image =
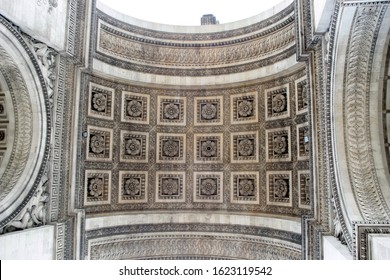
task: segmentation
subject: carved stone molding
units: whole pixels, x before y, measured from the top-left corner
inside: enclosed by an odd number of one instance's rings
[[[356,222],[354,225],[354,249],[353,254],[355,259],[360,260],[367,260],[371,259],[371,251],[369,239],[369,235],[384,234],[390,238],[390,223],[384,223],[376,222],[372,223]]]
[[[390,212],[386,205],[380,189],[373,159],[371,140],[370,140],[369,103],[370,76],[372,64],[373,47],[376,41],[376,34],[381,23],[381,19],[383,16],[384,8],[380,6],[370,6],[366,7],[358,7],[354,19],[352,32],[350,36],[345,77],[344,106],[345,146],[348,164],[348,170],[355,198],[362,214],[366,221],[382,221],[389,220]]]

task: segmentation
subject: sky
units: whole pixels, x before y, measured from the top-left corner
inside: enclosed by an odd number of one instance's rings
[[[265,10],[270,9],[284,0],[191,0],[103,0],[98,0],[108,6],[133,17],[153,22],[178,25],[200,25],[200,19],[203,14],[213,14],[221,24],[235,21],[247,18],[258,14]]]

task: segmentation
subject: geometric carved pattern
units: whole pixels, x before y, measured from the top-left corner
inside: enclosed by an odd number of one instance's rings
[[[194,172],[194,202],[201,202],[222,203],[223,201],[223,172]]]
[[[186,144],[186,134],[171,134],[157,133],[157,150],[156,157],[157,155],[156,163],[185,163],[186,157],[185,158]]]
[[[139,162],[148,163],[148,155],[149,147],[148,149],[149,141],[149,133],[130,131],[123,131],[122,129],[121,134],[120,160],[120,161],[127,162]]]
[[[124,122],[128,122],[140,124],[149,124],[149,113],[150,99],[149,95],[135,93],[129,92],[122,92],[122,109],[121,120]]]
[[[258,163],[258,134],[257,130],[252,132],[247,132],[231,133],[231,147],[232,145],[231,154],[231,163]]]
[[[194,163],[223,163],[222,155],[223,139],[223,134],[194,134],[194,143],[196,147],[193,152],[195,152]]]
[[[258,172],[231,172],[231,203],[255,204],[259,204],[259,177]]]
[[[119,181],[120,187],[118,191],[119,193],[119,203],[146,203],[148,194],[148,172],[138,171],[120,171],[119,176],[120,180]]]
[[[292,207],[292,180],[291,171],[268,171],[266,177],[267,175],[267,205],[274,205]]]
[[[166,124],[167,125],[181,125],[186,126],[186,97],[176,97],[158,96],[158,115],[157,124],[162,125]]]
[[[291,161],[291,134],[290,127],[282,127],[284,128],[279,128],[266,130],[266,158],[267,162]]]
[[[89,88],[88,115],[92,117],[105,118],[103,119],[113,120],[114,96],[114,89],[99,85],[98,84],[90,83]]]
[[[298,183],[299,203],[299,207],[302,208],[306,209],[310,209],[311,205],[310,198],[310,185],[311,187],[310,180],[310,175],[309,171],[303,171],[299,170],[298,173]]]
[[[308,87],[306,78],[305,76],[295,81],[296,104],[296,113],[299,114],[306,113],[308,110]]]
[[[257,114],[257,108],[258,104],[257,97],[257,92],[247,93],[235,95],[231,96],[231,124],[250,123],[255,123],[258,121]]]
[[[112,161],[112,147],[111,142],[113,138],[113,131],[114,130],[100,127],[88,126],[87,130],[88,130],[87,146],[86,153],[86,159],[93,161]]]
[[[309,130],[308,123],[305,123],[297,125],[296,130],[297,128],[297,159],[300,160],[305,160],[309,159]]]
[[[265,102],[266,114],[265,116],[267,121],[281,119],[290,117],[289,89],[289,83],[281,86],[269,89],[265,91]]]
[[[195,125],[223,125],[223,117],[221,113],[223,106],[223,96],[215,96],[213,97],[195,97]]]
[[[111,171],[107,170],[86,170],[85,175],[84,199],[84,205],[88,206],[92,205],[109,204],[111,195]]]
[[[185,172],[160,171],[156,172],[156,202],[185,202]]]

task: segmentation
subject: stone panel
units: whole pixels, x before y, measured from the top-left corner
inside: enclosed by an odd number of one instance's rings
[[[297,159],[300,160],[308,160],[309,158],[309,128],[308,123],[303,123],[305,124],[301,124],[297,125]]]
[[[267,175],[267,204],[272,205],[292,207],[292,171],[268,171],[266,177]]]
[[[194,202],[223,203],[223,172],[194,172],[194,194],[193,198]]]
[[[259,159],[258,154],[258,131],[250,131],[248,132],[240,132],[231,134],[231,163],[258,163]]]
[[[120,188],[118,192],[120,197],[118,199],[119,203],[146,203],[148,198],[148,172],[138,171],[119,171],[119,186]]]
[[[85,174],[84,195],[84,205],[86,206],[106,204],[109,204],[111,199],[111,171],[105,170],[86,170]]]
[[[115,95],[113,94],[115,93],[114,89],[93,83],[90,83],[89,88],[88,116],[94,117],[101,118],[109,120],[113,120],[113,116],[114,116],[113,112]]]
[[[194,163],[208,163],[206,164],[215,163],[223,163],[223,134],[194,134],[194,144],[197,146],[194,150]]]
[[[223,96],[216,96],[214,97],[194,97],[195,107],[194,111],[195,113],[195,125],[223,125],[223,117],[222,112],[223,108]]]
[[[185,191],[186,182],[185,177],[185,172],[160,171],[156,172],[156,191],[155,195],[156,195],[155,201],[158,202],[170,203],[175,202],[185,202]]]
[[[112,161],[112,147],[111,143],[113,138],[113,130],[111,129],[104,128],[92,126],[88,126],[87,130],[88,130],[87,146],[86,153],[86,159],[92,161]]]
[[[250,204],[259,204],[259,176],[258,172],[248,172],[242,171],[244,172],[231,172],[231,203]]]
[[[120,140],[121,138],[120,149],[120,161],[125,162],[138,162],[147,163],[149,159],[149,135],[148,133],[133,131],[123,131],[122,129]]]
[[[187,98],[183,97],[158,96],[158,115],[157,124],[162,125],[177,125],[186,126],[186,99]]]
[[[258,122],[258,103],[257,92],[253,92],[251,93],[247,93],[232,95],[231,98],[231,124],[237,124],[254,123]]]
[[[156,163],[186,163],[186,134],[171,134],[157,133],[157,152],[156,157],[157,155]]]
[[[311,189],[310,172],[307,170],[304,171],[300,170],[298,172],[298,183],[299,203],[299,207],[302,208],[306,209],[310,209],[311,205]]]
[[[281,127],[283,128],[278,128],[266,130],[266,158],[267,162],[276,162],[291,161],[291,131],[290,127]]]
[[[122,110],[121,119],[124,122],[128,122],[140,124],[149,124],[149,115],[150,99],[149,95],[135,93],[129,92],[122,92],[122,105],[121,112]]]
[[[265,118],[267,121],[271,120],[275,120],[282,119],[290,117],[290,103],[289,84],[284,84],[284,85],[265,90],[265,103],[266,113]]]
[[[303,77],[295,81],[295,85],[296,105],[296,113],[299,114],[306,113],[308,112],[308,108],[309,92],[306,77]]]

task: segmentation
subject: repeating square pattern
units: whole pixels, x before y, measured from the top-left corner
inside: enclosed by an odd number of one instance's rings
[[[119,171],[119,180],[120,184],[119,193],[119,200],[118,198],[119,203],[146,203],[148,195],[148,172],[138,171]]]
[[[270,205],[283,206],[292,207],[292,171],[269,171],[266,173],[267,179],[267,204]]]
[[[93,161],[112,161],[112,147],[111,143],[113,136],[113,130],[105,128],[89,126],[87,128],[88,133],[86,153],[86,159]]]
[[[186,161],[185,150],[186,152],[186,134],[171,134],[157,133],[157,156],[156,163],[185,163]]]
[[[297,150],[298,148],[297,155],[297,159],[300,160],[308,160],[309,158],[309,139],[310,141],[309,134],[309,128],[308,123],[303,123],[305,124],[300,124],[296,126],[297,132]]]
[[[281,119],[290,117],[290,113],[289,90],[289,83],[281,86],[269,89],[265,91],[265,109],[266,115],[265,117],[266,121],[273,120]]]
[[[259,204],[259,176],[258,172],[231,172],[231,203],[250,204]]]
[[[110,204],[111,194],[111,171],[107,170],[86,170],[85,173],[84,199],[84,205],[86,206],[106,204]]]
[[[299,207],[305,209],[310,209],[311,207],[311,200],[310,195],[311,197],[310,190],[310,172],[307,170],[299,170],[298,173],[298,181],[299,201]]]
[[[149,113],[150,99],[149,95],[129,92],[122,92],[122,109],[121,118],[122,122],[129,122],[139,124],[149,124]]]
[[[125,162],[140,162],[147,163],[149,158],[148,157],[149,133],[130,131],[125,131],[121,130],[121,142],[120,157],[120,161]]]
[[[269,162],[287,161],[291,161],[291,131],[290,127],[284,127],[280,128],[266,130],[266,161]]]
[[[231,97],[231,123],[233,124],[254,123],[258,123],[258,103],[257,92],[252,92],[254,93],[249,93],[233,95]]]
[[[113,120],[114,116],[113,114],[114,102],[114,93],[115,93],[114,89],[93,83],[89,83],[89,87],[88,116],[94,117],[101,118],[109,120]]]
[[[222,153],[223,141],[223,134],[194,134],[194,142],[196,146],[194,153],[195,153],[194,158],[194,163],[223,163]]]
[[[300,114],[308,112],[308,102],[309,94],[307,82],[306,78],[305,76],[295,81],[295,85],[296,103],[296,110],[297,114]]]
[[[194,172],[194,202],[201,202],[222,203],[223,201],[223,172]]]
[[[251,132],[247,132],[231,133],[231,142],[232,146],[231,153],[231,163],[258,163],[258,131],[253,131]]]
[[[194,97],[195,103],[195,110],[194,108],[195,116],[195,125],[223,125],[223,118],[222,114],[223,102],[223,96],[217,96],[213,97]]]
[[[157,124],[162,125],[177,125],[186,126],[186,97],[180,97],[158,96],[158,117]]]
[[[177,172],[157,171],[156,174],[156,202],[185,202],[185,172]]]

